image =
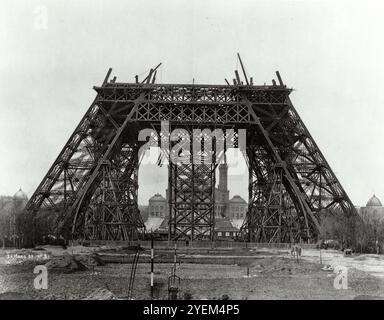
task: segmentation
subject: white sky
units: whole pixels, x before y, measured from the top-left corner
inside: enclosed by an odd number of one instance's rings
[[[105,0],[57,0],[53,1],[15,0],[2,0],[0,15],[0,147],[0,194],[14,194],[21,185],[30,197],[96,95],[91,86],[101,84],[108,67],[112,67],[119,81],[132,81],[135,74],[140,74],[159,62],[163,63],[158,82],[191,83],[194,77],[197,83],[224,83],[224,77],[232,78],[236,64],[236,53],[240,52],[249,74],[253,76],[255,83],[271,82],[275,70],[280,70],[284,81],[296,90],[291,95],[293,103],[325,156],[355,205],[364,205],[373,192],[384,201],[383,165],[384,67],[383,17],[384,1],[256,1],[222,0],[218,1],[160,0],[111,1]],[[163,193],[167,176],[152,169],[141,171],[140,181],[146,182],[140,189],[140,203],[156,192]],[[231,196],[238,193],[247,199],[247,178],[234,177],[230,182]],[[35,28],[37,8],[44,5],[48,13],[47,29]]]

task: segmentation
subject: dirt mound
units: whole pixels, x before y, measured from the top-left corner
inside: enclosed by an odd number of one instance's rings
[[[101,266],[105,265],[105,264],[100,257],[96,254],[91,254],[93,255],[81,255],[75,256],[75,260],[78,262],[82,263],[84,265],[88,268],[91,269],[96,266]]]
[[[81,262],[76,260],[74,257],[65,255],[57,258],[55,258],[46,263],[45,265],[49,271],[53,271],[65,273],[70,273],[78,271],[83,271],[89,269]]]
[[[97,288],[87,296],[84,300],[116,300],[117,298],[112,292],[106,289],[101,288]]]
[[[273,259],[268,258],[264,259],[260,259],[250,264],[250,274],[254,273],[276,275],[292,275],[296,274],[317,272],[321,270],[322,266],[319,264],[308,263],[308,262],[301,260],[297,263],[295,259],[285,258],[279,258]]]
[[[105,264],[97,254],[85,255],[79,255],[73,256],[66,254],[59,257],[54,258],[44,265],[51,271],[56,271],[65,273],[69,273],[77,271],[83,271],[88,269],[92,269],[96,266],[102,266]]]

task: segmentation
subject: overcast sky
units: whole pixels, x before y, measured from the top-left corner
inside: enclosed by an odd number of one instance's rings
[[[109,66],[119,81],[132,81],[135,74],[140,74],[162,61],[158,82],[171,83],[203,83],[224,84],[224,77],[231,78],[237,65],[235,53],[240,52],[250,74],[256,83],[270,82],[276,70],[280,70],[284,81],[295,90],[291,96],[293,103],[325,156],[355,205],[364,205],[373,192],[384,201],[384,154],[383,147],[384,125],[384,45],[382,33],[384,29],[384,3],[380,1],[238,1],[194,1],[188,0],[160,1],[56,0],[52,1],[16,0],[2,0],[0,14],[0,147],[0,194],[14,194],[20,186],[31,195],[62,148],[95,96],[92,86],[101,84]],[[140,203],[145,203],[154,192],[164,193],[167,172],[153,168],[140,171]],[[231,176],[230,181],[231,196],[238,193],[247,199],[247,177]],[[47,12],[47,21],[42,16]]]

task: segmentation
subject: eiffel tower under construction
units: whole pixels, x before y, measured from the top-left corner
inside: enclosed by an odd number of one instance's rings
[[[319,235],[321,214],[326,210],[351,216],[358,215],[355,208],[295,109],[289,97],[292,90],[284,84],[279,72],[269,85],[254,85],[252,77],[247,76],[239,55],[241,72],[236,70],[234,80],[223,85],[183,84],[156,84],[157,66],[140,82],[137,75],[134,83],[117,82],[115,77],[110,80],[111,68],[101,85],[93,88],[97,93],[94,100],[27,204],[24,214],[33,219],[41,210],[55,216],[55,232],[69,239],[110,240],[128,241],[138,239],[146,232],[138,207],[138,171],[140,163],[139,150],[144,143],[137,138],[141,129],[150,128],[160,133],[162,122],[167,121],[170,129],[181,128],[189,132],[196,128],[213,130],[222,129],[225,133],[232,129],[234,146],[239,148],[239,131],[246,130],[246,146],[242,149],[249,171],[249,193],[248,210],[241,231],[247,241],[268,242],[317,241]],[[225,150],[219,154],[215,154],[213,163],[173,163],[168,160],[169,216],[169,240],[185,239],[214,241],[215,211],[215,171]],[[168,158],[170,153],[163,153],[163,157]],[[170,141],[171,147],[178,142]]]

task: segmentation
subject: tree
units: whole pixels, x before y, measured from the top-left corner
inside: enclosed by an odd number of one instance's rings
[[[343,248],[348,247],[356,247],[358,235],[359,226],[361,219],[353,214],[345,214],[342,210],[336,209],[327,209],[321,211],[320,218],[320,233],[323,240],[330,239],[337,240]]]

